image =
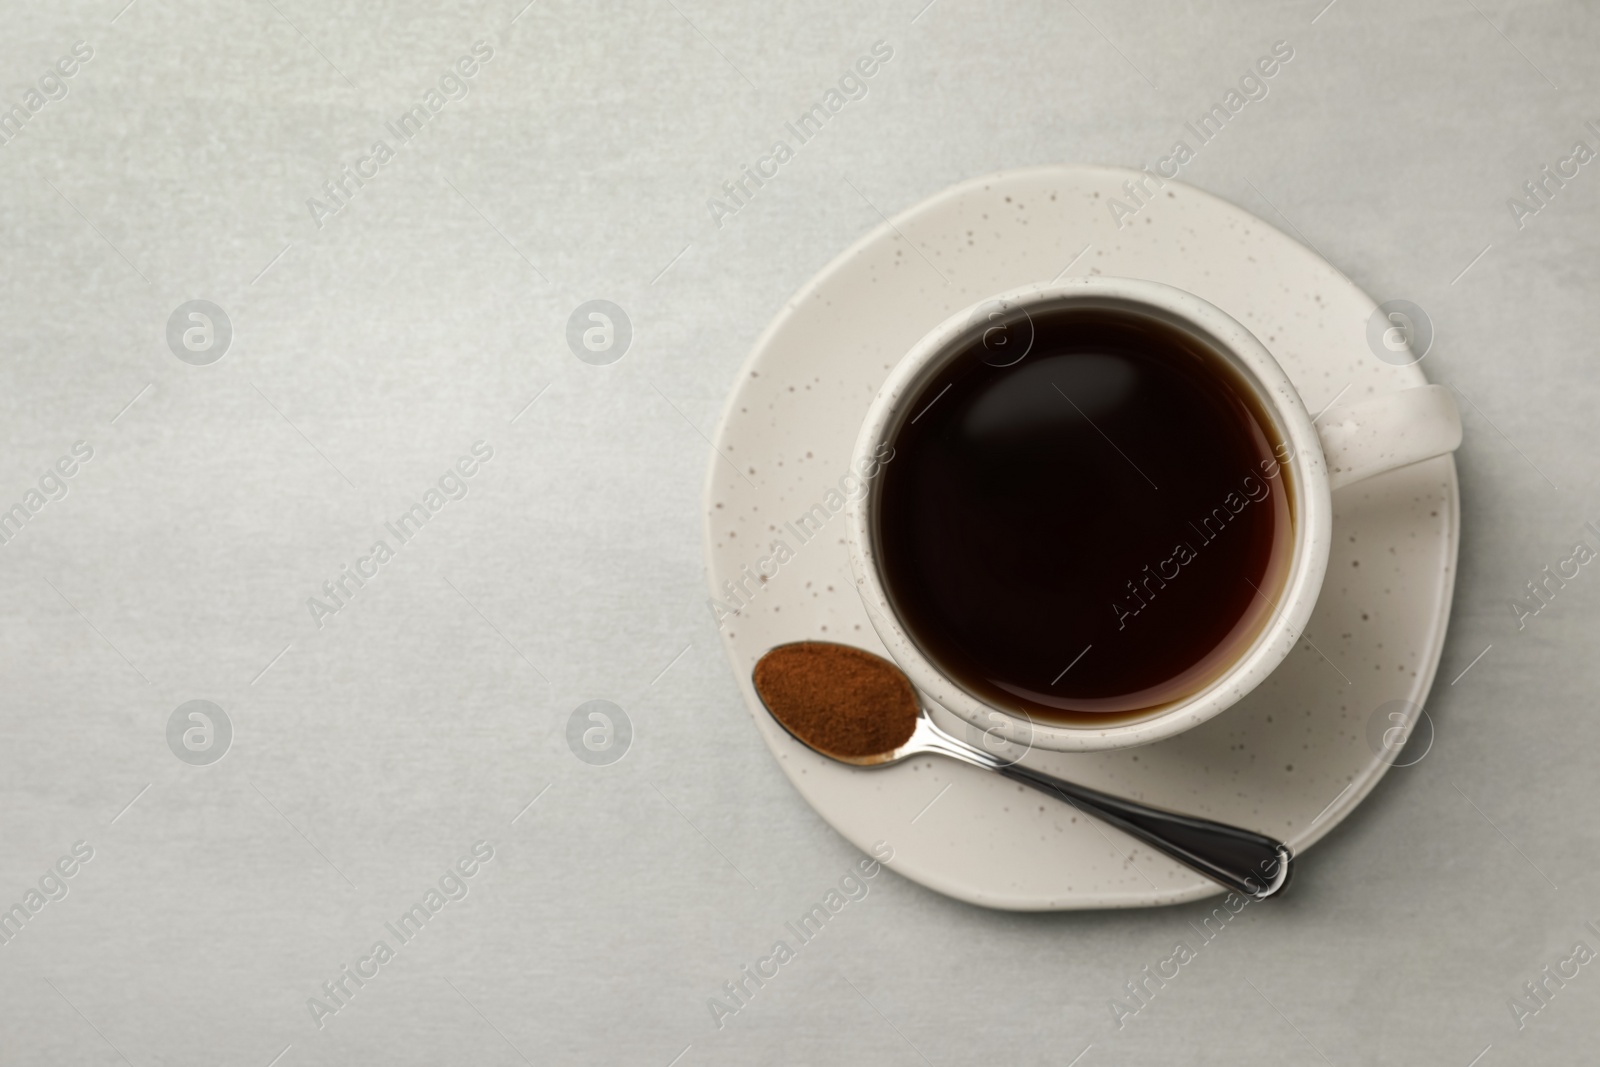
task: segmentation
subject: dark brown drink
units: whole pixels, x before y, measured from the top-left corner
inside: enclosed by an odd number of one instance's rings
[[[877,489],[875,539],[890,600],[905,629],[927,657],[975,697],[998,708],[1084,725],[1112,725],[1155,712],[1206,687],[1244,654],[1272,616],[1288,572],[1293,540],[1293,488],[1281,435],[1232,363],[1186,332],[1129,309],[1042,309],[979,329],[908,403]]]

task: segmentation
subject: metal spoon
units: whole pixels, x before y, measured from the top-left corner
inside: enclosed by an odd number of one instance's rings
[[[854,766],[881,767],[926,754],[938,754],[984,769],[1066,801],[1079,811],[1098,818],[1228,888],[1258,901],[1278,894],[1289,882],[1293,856],[1288,846],[1263,834],[1209,820],[1159,809],[1082,786],[1006,760],[949,734],[934,722],[919,699],[917,720],[911,738],[893,751],[849,758],[818,748],[790,729],[776,713],[772,717],[794,738],[821,755]]]

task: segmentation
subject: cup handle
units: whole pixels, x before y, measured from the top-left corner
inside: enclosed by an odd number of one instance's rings
[[[1393,469],[1455,451],[1461,442],[1462,432],[1458,409],[1448,388],[1435,384],[1388,393],[1366,400],[1337,405],[1322,413],[1316,424],[1328,469],[1330,489],[1336,489]]]

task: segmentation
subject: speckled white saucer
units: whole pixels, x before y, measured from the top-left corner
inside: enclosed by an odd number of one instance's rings
[[[1220,893],[1221,887],[1074,810],[991,774],[934,757],[878,770],[851,769],[808,752],[770,719],[750,684],[753,665],[773,645],[804,639],[833,640],[885,654],[851,581],[843,505],[852,448],[866,408],[894,363],[926,332],[963,306],[1019,285],[1080,273],[1158,280],[1204,297],[1249,327],[1281,363],[1313,413],[1342,393],[1345,402],[1426,383],[1420,368],[1381,361],[1367,346],[1374,301],[1310,250],[1245,211],[1198,190],[1172,181],[1119,228],[1107,204],[1137,172],[1066,165],[1007,172],[955,186],[902,213],[840,255],[791,299],[754,347],[725,409],[706,486],[706,552],[712,594],[739,612],[724,619],[721,635],[758,729],[797,789],[841,834],[865,850],[882,840],[894,847],[893,869],[935,890],[987,907],[1043,910],[1173,904]],[[1399,699],[1421,705],[1438,665],[1453,588],[1459,521],[1455,463],[1443,456],[1334,492],[1334,538],[1327,579],[1302,641],[1275,672],[1241,703],[1191,731],[1142,748],[1092,753],[1029,752],[1026,762],[1089,786],[1276,835],[1301,853],[1345,817],[1371,791],[1394,757],[1381,751],[1383,709]],[[967,725],[935,706],[940,721],[959,734]]]

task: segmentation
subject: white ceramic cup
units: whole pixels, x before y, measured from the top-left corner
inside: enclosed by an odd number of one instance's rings
[[[1386,471],[1453,451],[1462,439],[1459,415],[1449,391],[1437,385],[1406,389],[1327,409],[1314,422],[1280,364],[1246,327],[1204,299],[1171,286],[1145,280],[1092,277],[1016,289],[955,314],[918,341],[896,365],[870,405],[855,446],[854,469],[873,469],[894,441],[926,383],[951,360],[983,338],[995,321],[1017,321],[1018,314],[1058,307],[1113,309],[1155,319],[1195,337],[1231,364],[1275,423],[1275,437],[1289,447],[1294,536],[1289,570],[1269,620],[1253,642],[1216,679],[1197,692],[1130,721],[1103,726],[1051,722],[978,699],[946,675],[917,645],[891,604],[879,566],[875,516],[881,481],[851,502],[848,535],[852,567],[871,620],[888,651],[923,695],[987,732],[1019,745],[1058,751],[1089,751],[1142,745],[1173,736],[1219,714],[1259,685],[1294,647],[1314,607],[1325,573],[1330,550],[1332,490]]]

